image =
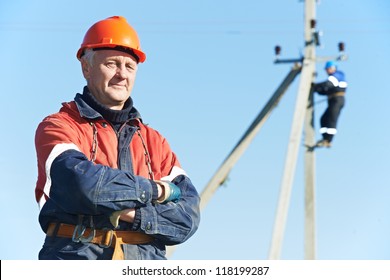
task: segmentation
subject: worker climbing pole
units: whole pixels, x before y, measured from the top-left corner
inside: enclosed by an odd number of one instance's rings
[[[204,209],[220,186],[224,184],[231,170],[248,147],[282,97],[296,77],[301,73],[301,76],[292,124],[280,193],[269,255],[269,259],[280,259],[281,251],[291,192],[303,128],[305,132],[304,142],[306,147],[305,162],[305,259],[315,259],[316,253],[315,246],[316,242],[315,235],[315,148],[322,146],[315,141],[314,118],[314,90],[320,89],[312,86],[315,76],[315,63],[330,60],[342,60],[346,59],[343,42],[339,44],[340,55],[329,57],[316,57],[315,50],[320,44],[320,33],[316,29],[315,8],[316,0],[305,0],[305,30],[304,34],[305,40],[305,49],[303,57],[288,59],[280,59],[281,49],[280,45],[275,47],[276,58],[274,63],[293,63],[293,66],[285,78],[270,99],[220,166],[201,193],[200,211]],[[174,247],[168,247],[168,256],[173,252]],[[340,80],[338,87],[344,86]]]
[[[271,245],[269,255],[269,259],[279,259],[281,255],[282,246],[291,193],[303,127],[305,131],[305,137],[304,142],[306,147],[305,162],[305,259],[315,259],[316,255],[315,198],[315,159],[314,148],[325,146],[330,146],[331,137],[335,132],[335,123],[343,104],[341,101],[333,107],[333,113],[330,108],[321,119],[321,129],[328,142],[322,141],[315,142],[314,117],[314,92],[322,91],[322,93],[328,95],[329,100],[333,101],[333,96],[343,96],[346,86],[343,74],[341,73],[334,76],[329,75],[328,81],[322,84],[314,84],[313,82],[315,75],[315,63],[330,58],[318,58],[315,53],[316,47],[320,45],[320,33],[316,28],[316,0],[306,0],[305,4],[304,29],[305,45],[304,56],[299,59],[278,59],[274,61],[277,63],[285,63],[294,62],[298,60],[302,61],[302,72],[291,130],[286,159],[284,173],[282,180]],[[340,56],[331,59],[343,60],[347,58],[344,53],[344,43],[339,43]],[[278,58],[282,49],[278,45],[275,49]],[[331,91],[326,91],[324,87],[331,87],[330,82],[334,86]],[[333,118],[333,122],[328,120]]]
[[[321,83],[313,84],[313,91],[319,94],[327,97],[328,105],[320,120],[320,132],[322,135],[322,139],[318,141],[314,147],[325,147],[330,148],[332,144],[332,140],[337,132],[337,123],[342,109],[343,109],[345,102],[345,95],[347,87],[347,83],[343,72],[339,70],[337,64],[331,60],[327,61],[324,68],[328,76],[327,80]]]

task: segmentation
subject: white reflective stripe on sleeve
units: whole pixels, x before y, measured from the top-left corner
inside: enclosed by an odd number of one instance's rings
[[[327,133],[328,134],[333,135],[337,133],[337,129],[335,128],[333,128],[321,127],[320,130],[319,130],[321,134]]]
[[[45,195],[42,195],[38,203],[39,210],[40,208],[41,210],[46,201],[46,199]]]
[[[187,176],[186,172],[181,168],[177,166],[174,166],[171,171],[169,175],[161,178],[161,180],[165,180],[172,181],[178,176],[181,175],[185,175]]]
[[[327,127],[321,127],[319,130],[320,133],[322,134],[327,132]]]
[[[328,82],[329,80],[336,88],[339,84],[339,82],[337,78],[333,76],[329,76],[328,78]]]
[[[326,133],[331,135],[335,135],[337,133],[337,129],[335,128],[328,128]]]
[[[78,147],[75,144],[71,143],[68,143],[64,144],[58,144],[53,148],[46,161],[45,166],[46,180],[43,191],[45,195],[49,197],[50,190],[51,186],[51,181],[50,172],[53,161],[62,153],[65,151],[70,150],[75,150],[80,151]],[[39,204],[39,208],[41,209],[46,201],[45,197],[43,194],[38,203]]]
[[[339,83],[339,87],[342,88],[347,88],[347,82],[343,81],[342,81],[340,82]]]

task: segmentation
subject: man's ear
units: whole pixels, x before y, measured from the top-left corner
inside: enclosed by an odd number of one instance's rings
[[[89,79],[90,75],[91,68],[89,64],[85,59],[81,59],[81,65],[84,78],[87,80]]]

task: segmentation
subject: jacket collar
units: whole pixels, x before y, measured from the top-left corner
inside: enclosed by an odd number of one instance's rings
[[[84,101],[81,94],[77,93],[74,99],[75,103],[77,107],[81,117],[93,120],[94,119],[104,119],[103,116]],[[141,116],[137,109],[133,106],[129,114],[128,120],[131,120],[138,119],[142,122]]]

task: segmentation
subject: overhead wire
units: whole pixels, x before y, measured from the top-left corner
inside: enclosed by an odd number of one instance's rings
[[[287,24],[290,28],[301,28],[300,19],[290,19],[269,19],[223,20],[179,20],[141,21],[133,23],[144,30],[144,32],[157,33],[175,33],[180,32],[201,33],[228,33],[233,35],[243,33],[289,33],[292,31],[284,29]],[[342,19],[343,25],[348,27],[340,30],[335,23],[340,21],[337,19],[329,19],[322,21],[322,25],[330,27],[335,26],[335,29],[327,29],[326,32],[338,33],[365,32],[386,33],[390,33],[390,21],[386,18],[365,18],[361,19],[347,18]],[[48,31],[73,31],[82,29],[88,23],[77,22],[34,22],[0,21],[0,30],[6,30],[21,31],[25,30]],[[382,28],[378,29],[378,27],[372,25],[375,23],[381,23]],[[209,30],[212,28],[224,28],[223,30],[215,29]],[[357,28],[356,25],[362,25],[362,28]],[[155,27],[165,27],[160,29]],[[197,27],[195,29],[188,27]]]

